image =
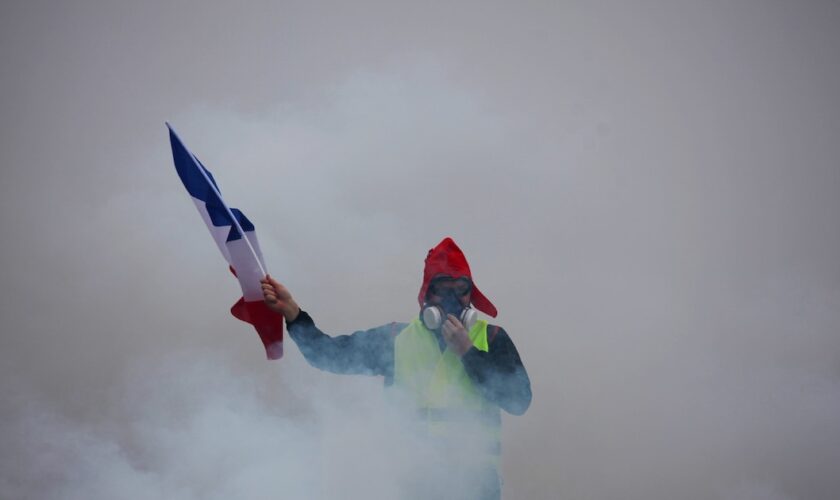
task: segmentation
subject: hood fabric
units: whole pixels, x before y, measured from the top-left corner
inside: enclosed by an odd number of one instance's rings
[[[497,309],[478,288],[472,277],[470,269],[464,254],[451,238],[446,237],[436,246],[429,250],[425,262],[423,281],[418,297],[421,308],[425,302],[426,294],[432,280],[439,277],[466,278],[472,282],[471,302],[476,309],[492,317],[497,317]]]

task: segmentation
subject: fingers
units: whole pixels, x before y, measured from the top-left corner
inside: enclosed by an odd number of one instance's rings
[[[267,273],[267,275],[260,279],[260,283],[265,284],[279,285],[280,283],[278,282],[273,278],[269,275]]]
[[[447,318],[442,327],[442,334],[448,346],[457,354],[461,356],[470,348],[471,344],[467,331],[460,321],[454,315],[447,315]]]
[[[282,284],[267,274],[265,277],[260,280],[261,285],[264,292],[268,291],[272,291],[277,296],[281,295],[285,289]]]
[[[263,295],[265,300],[270,303],[277,302],[278,299],[276,290],[275,290],[274,286],[269,283],[263,282],[261,286]]]
[[[283,287],[283,285],[273,278],[268,274],[267,274],[265,278],[264,277],[265,282],[270,283],[274,288],[279,289]]]
[[[454,316],[448,313],[446,321],[442,324],[442,331],[446,339],[454,337],[457,333],[462,331],[466,334],[466,330],[462,323]]]
[[[451,314],[447,314],[447,319],[444,324],[450,324],[457,328],[463,328],[463,325],[457,317]]]
[[[444,327],[452,327],[456,325],[455,323],[456,319],[453,315],[449,314],[448,313],[447,317],[444,322]]]

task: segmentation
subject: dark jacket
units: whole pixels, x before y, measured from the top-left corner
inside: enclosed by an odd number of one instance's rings
[[[314,367],[339,374],[359,374],[384,376],[385,385],[392,385],[394,376],[394,339],[406,325],[405,323],[392,323],[346,335],[330,336],[324,333],[317,327],[309,314],[302,310],[295,321],[287,322],[289,334],[296,343],[307,361]],[[494,403],[510,414],[522,415],[530,405],[532,395],[529,378],[514,344],[504,329],[494,325],[488,325],[488,351],[484,352],[472,347],[461,359],[466,372],[475,386],[487,400]],[[447,347],[439,332],[435,332],[442,351]]]

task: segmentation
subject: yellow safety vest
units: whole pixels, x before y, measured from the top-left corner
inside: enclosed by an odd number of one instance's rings
[[[500,435],[501,419],[499,407],[486,400],[477,390],[467,374],[459,357],[448,348],[441,352],[438,341],[433,332],[426,328],[419,318],[415,318],[395,337],[394,389],[400,392],[414,404],[421,419],[426,422],[427,431],[430,436],[444,440],[468,440],[478,444],[479,449],[490,463],[497,466],[500,452]],[[469,337],[475,347],[484,352],[488,352],[487,322],[479,319],[469,332]]]

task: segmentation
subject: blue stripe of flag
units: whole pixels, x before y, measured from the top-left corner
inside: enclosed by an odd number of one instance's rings
[[[191,196],[205,202],[214,202],[219,205],[218,198],[208,184],[206,180],[199,170],[200,168],[205,171],[220,194],[218,186],[210,172],[199,162],[199,167],[196,167],[197,158],[194,162],[193,156],[170,127],[169,133],[175,167],[180,179]]]
[[[175,167],[180,179],[191,196],[204,202],[213,225],[217,227],[230,226],[230,231],[226,241],[232,241],[242,238],[231,220],[221,201],[199,170],[202,169],[215,187],[217,192],[221,192],[211,172],[195,157],[189,151],[174,131],[169,126],[169,133]],[[231,210],[244,231],[254,231],[254,226],[239,209],[231,208]]]

